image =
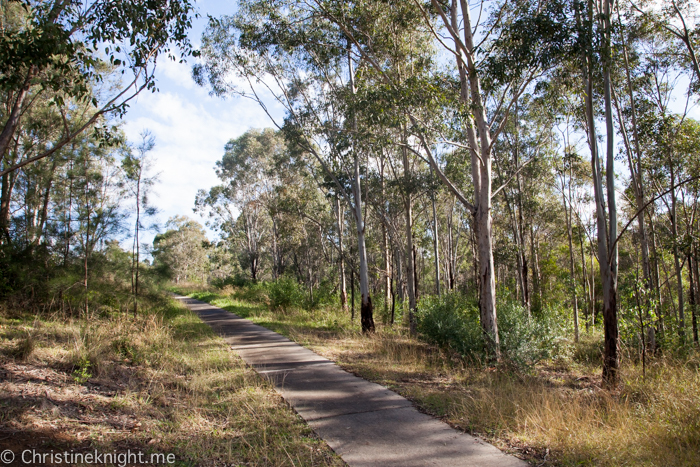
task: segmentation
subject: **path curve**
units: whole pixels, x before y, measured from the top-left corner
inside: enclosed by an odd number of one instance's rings
[[[260,374],[272,381],[280,394],[327,444],[351,467],[379,466],[412,467],[438,466],[443,467],[527,467],[526,462],[503,453],[495,447],[477,438],[454,429],[445,423],[418,411],[409,400],[380,385],[368,381],[346,372],[333,362],[276,333],[227,311],[194,299],[177,295],[176,299],[183,303],[224,338],[243,359]]]

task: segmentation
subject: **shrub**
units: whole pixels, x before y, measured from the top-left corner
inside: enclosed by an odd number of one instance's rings
[[[294,278],[288,276],[284,276],[276,281],[267,284],[267,292],[269,300],[269,305],[274,309],[279,309],[286,311],[292,307],[303,307],[306,298],[305,292],[302,287]]]
[[[430,296],[422,299],[416,314],[418,331],[424,339],[439,346],[452,349],[468,360],[479,362],[486,361],[485,346],[479,318],[479,310],[477,304],[458,294],[447,294],[441,297]],[[498,324],[502,355],[505,361],[519,368],[525,368],[541,360],[566,351],[567,340],[562,337],[563,329],[553,312],[544,312],[536,317],[529,318],[523,307],[512,301],[504,300],[499,303],[498,312]]]
[[[573,346],[572,360],[579,363],[602,366],[603,361],[604,343],[602,335],[598,334],[582,334],[579,342]]]
[[[240,273],[236,273],[235,275],[224,278],[216,278],[211,280],[211,285],[217,288],[223,288],[226,286],[243,287],[256,283],[246,276]]]
[[[261,283],[251,283],[241,287],[233,294],[234,298],[255,303],[267,303],[269,299],[268,294],[268,287]]]
[[[83,384],[89,380],[93,376],[90,370],[93,365],[91,363],[86,357],[81,357],[81,359],[74,364],[74,368],[72,374],[74,381],[79,384]]]
[[[323,306],[332,304],[337,301],[337,297],[335,293],[334,280],[324,280],[319,286],[313,290],[313,294],[312,298],[305,290],[304,295],[305,298],[303,306],[308,309],[315,309]]]
[[[499,302],[498,315],[499,335],[503,357],[518,367],[526,367],[534,364],[541,360],[560,355],[565,355],[568,351],[568,341],[564,336],[564,328],[555,311],[544,309],[539,313],[528,318],[526,309],[512,299]]]
[[[418,332],[428,341],[445,348],[450,348],[465,358],[475,358],[480,361],[484,355],[484,343],[479,322],[479,313],[478,308],[474,303],[467,300],[461,295],[456,293],[451,293],[441,297],[429,296],[422,299],[416,313],[417,327]]]

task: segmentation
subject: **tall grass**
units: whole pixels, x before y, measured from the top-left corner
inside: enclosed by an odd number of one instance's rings
[[[284,402],[271,385],[256,374],[206,325],[184,307],[167,300],[161,307],[142,313],[135,319],[119,313],[82,318],[56,316],[39,320],[27,315],[17,318],[0,317],[0,365],[14,372],[42,372],[46,380],[62,381],[60,391],[52,393],[50,405],[59,407],[53,411],[28,411],[21,394],[44,398],[46,387],[29,379],[23,384],[0,381],[0,390],[4,395],[0,428],[18,433],[32,433],[50,425],[63,433],[59,439],[88,439],[95,449],[113,449],[127,445],[147,451],[176,453],[181,465],[244,465],[267,466],[290,465],[342,465],[341,461]],[[19,360],[16,349],[30,332],[33,350]],[[98,396],[84,397],[98,390]]]
[[[472,303],[458,297],[422,301],[419,313],[419,329],[429,342],[410,337],[402,326],[378,326],[378,332],[370,336],[362,335],[358,326],[337,308],[295,309],[285,312],[268,306],[265,298],[254,303],[245,300],[245,290],[230,288],[225,293],[213,290],[207,298],[210,302],[285,334],[357,374],[390,387],[412,400],[423,409],[468,432],[480,435],[501,448],[541,466],[700,466],[700,364],[696,352],[683,359],[669,357],[659,358],[650,363],[644,377],[640,364],[630,359],[623,361],[622,378],[624,386],[613,392],[601,389],[600,368],[603,336],[596,333],[584,333],[580,342],[575,344],[568,337],[567,330],[555,310],[547,316],[535,316],[529,324],[523,310],[515,306],[499,308],[499,320],[506,357],[512,363],[519,354],[520,362],[492,368],[482,366],[479,329]],[[460,317],[450,310],[460,310]]]

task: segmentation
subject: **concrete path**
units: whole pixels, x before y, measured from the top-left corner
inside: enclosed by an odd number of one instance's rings
[[[217,332],[259,373],[272,381],[282,396],[349,466],[371,466],[422,467],[426,466],[513,467],[524,467],[529,464],[514,457],[506,455],[493,446],[454,429],[445,423],[416,410],[411,402],[384,387],[355,376],[343,370],[334,363],[276,333],[231,313],[203,302],[180,296],[175,296]]]

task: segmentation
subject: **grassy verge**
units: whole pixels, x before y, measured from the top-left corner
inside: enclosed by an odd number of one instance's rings
[[[172,300],[166,300],[158,309],[135,319],[121,315],[94,316],[87,320],[54,316],[40,318],[6,310],[0,315],[0,450],[12,449],[16,454],[27,448],[43,452],[70,450],[74,452],[111,452],[176,453],[176,465],[317,466],[344,465],[341,461],[286,404],[270,385],[244,364],[234,352],[192,313]]]
[[[496,369],[476,368],[465,364],[453,354],[407,336],[401,328],[380,327],[374,336],[363,336],[356,325],[336,310],[271,310],[260,296],[250,296],[251,291],[230,289],[222,292],[202,291],[191,294],[195,297],[207,301],[281,333],[337,362],[349,371],[392,388],[413,401],[423,410],[439,417],[458,428],[483,437],[504,450],[514,453],[539,466],[700,466],[700,363],[697,359],[680,362],[660,359],[650,365],[644,378],[639,367],[627,362],[623,364],[623,388],[613,393],[600,389],[599,336],[587,336],[569,356],[540,364],[527,373]]]

